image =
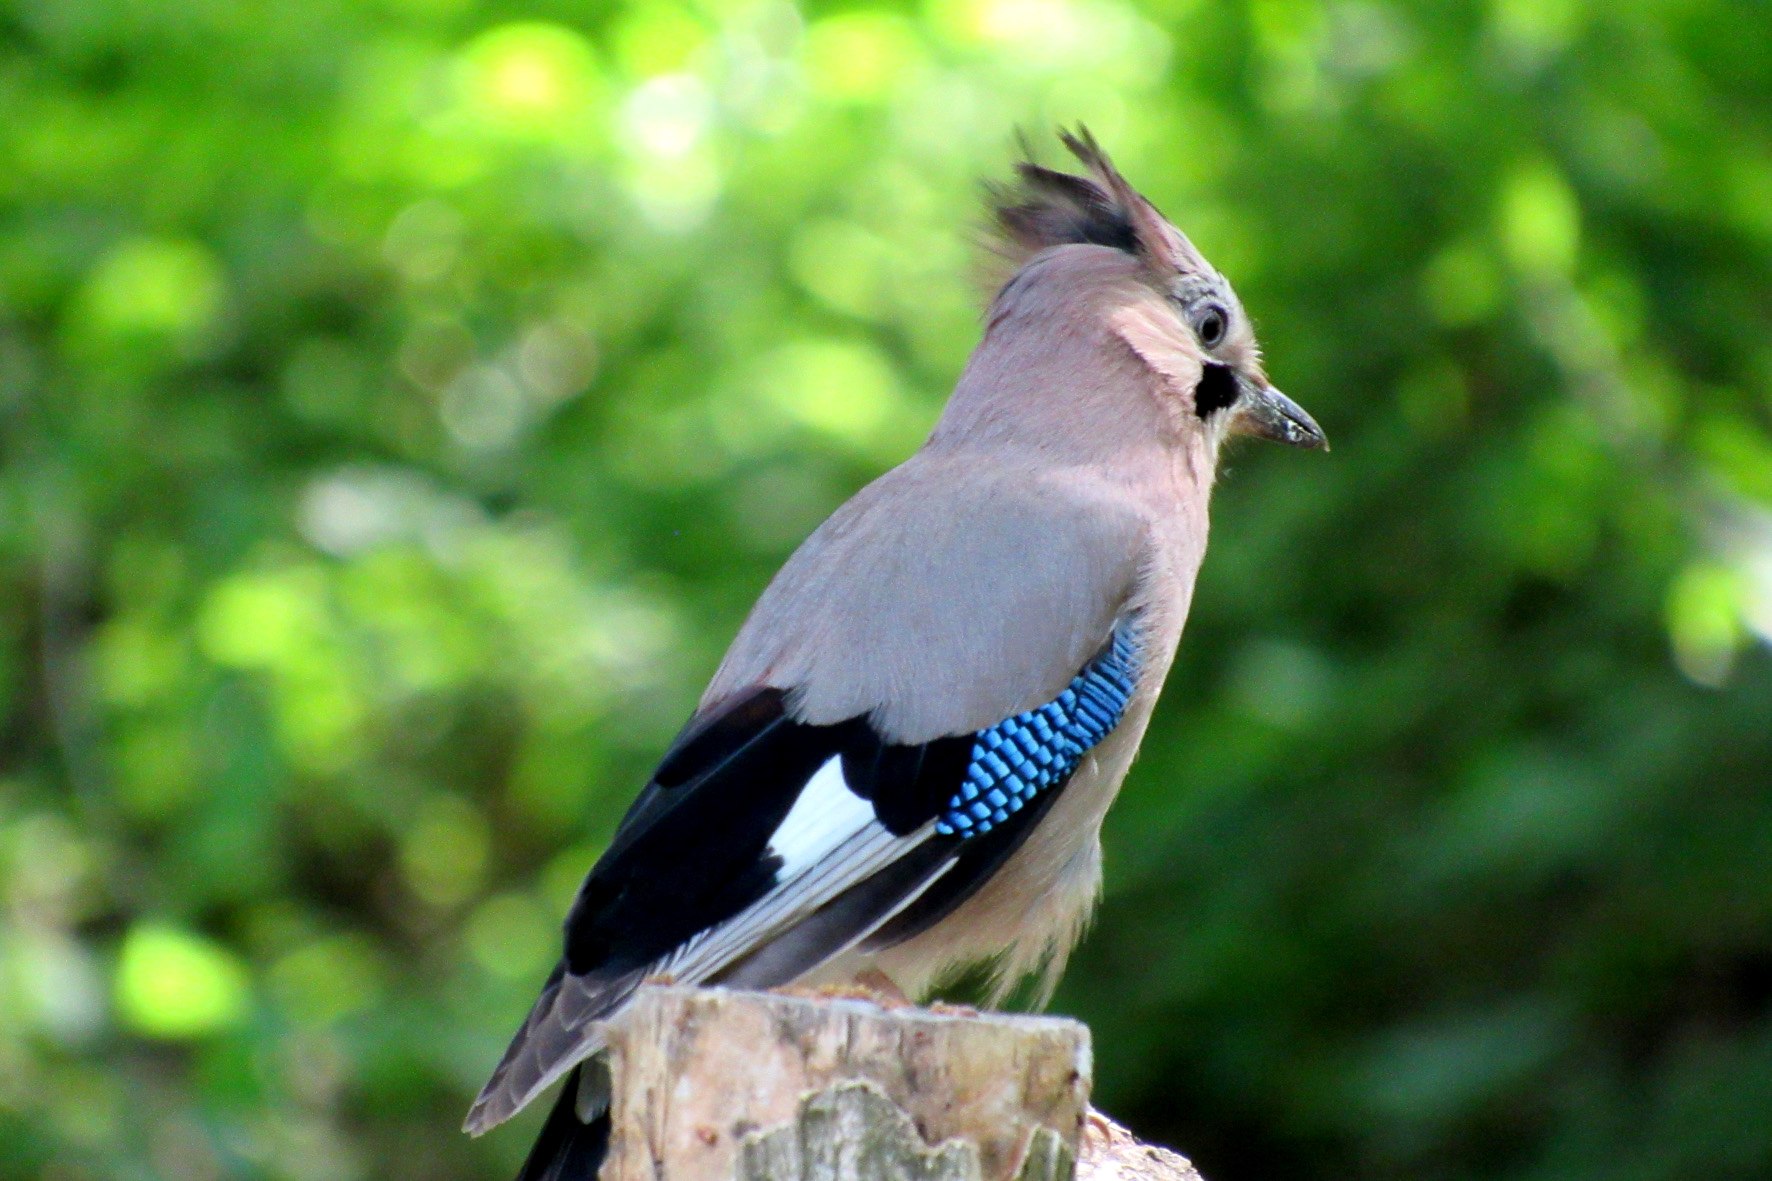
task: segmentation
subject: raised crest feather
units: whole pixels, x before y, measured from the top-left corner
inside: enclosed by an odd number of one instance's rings
[[[1086,243],[1111,247],[1142,258],[1159,273],[1211,270],[1189,241],[1129,184],[1088,130],[1080,125],[1075,132],[1060,131],[1060,141],[1087,171],[1087,176],[1062,172],[1036,163],[1025,137],[1022,142],[1024,159],[1016,165],[1019,186],[987,185],[992,212],[1001,237],[1001,251],[1017,266],[1041,251],[1060,245]]]

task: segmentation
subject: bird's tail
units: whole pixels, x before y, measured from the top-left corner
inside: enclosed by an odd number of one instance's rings
[[[576,1108],[581,1067],[573,1071],[566,1081],[516,1181],[595,1181],[607,1153],[611,1130],[611,1115],[606,1107],[588,1122],[582,1122]]]
[[[475,1137],[510,1118],[549,1085],[601,1049],[602,1030],[598,1023],[628,999],[643,977],[642,971],[630,971],[607,977],[598,975],[569,976],[563,960],[554,970],[537,1001],[469,1111],[462,1129]]]

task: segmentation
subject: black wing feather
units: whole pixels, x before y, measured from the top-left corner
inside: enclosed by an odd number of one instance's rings
[[[843,753],[843,771],[852,791],[873,803],[879,821],[896,836],[914,832],[943,811],[967,772],[973,743],[972,735],[944,738],[923,744],[909,745],[882,743],[871,727],[850,723],[852,733]]]
[[[770,690],[743,699],[701,728],[670,756],[622,823],[614,843],[589,874],[571,909],[565,927],[565,960],[572,974],[617,973],[645,968],[699,933],[734,916],[775,887],[779,861],[769,853],[769,842],[813,772],[841,749],[837,728],[805,726],[786,717],[780,691]]]
[[[762,689],[735,699],[687,728],[620,825],[615,840],[585,881],[566,922],[565,959],[572,974],[631,971],[657,961],[694,936],[735,916],[774,888],[781,861],[770,852],[770,841],[812,775],[831,758],[839,756],[849,789],[872,804],[880,823],[896,837],[917,831],[941,812],[964,777],[972,743],[970,734],[911,746],[886,742],[863,717],[831,725],[809,725],[788,717],[783,691]],[[942,847],[959,842],[939,837]]]
[[[753,987],[786,985],[851,946],[886,947],[926,930],[969,898],[1020,844],[1061,792],[1065,782],[1050,784],[1025,806],[972,836],[930,829],[932,821],[949,814],[970,768],[976,735],[963,734],[914,745],[889,743],[864,716],[829,725],[812,725],[791,718],[783,690],[764,687],[722,703],[690,722],[624,817],[609,848],[587,877],[565,921],[563,959],[468,1117],[468,1128],[478,1132],[509,1116],[551,1078],[595,1050],[600,1041],[593,1024],[613,1014],[647,975],[670,968],[673,956],[783,888],[783,860],[770,843],[818,770],[839,757],[845,788],[871,805],[880,829],[862,843],[872,868],[813,910],[778,928],[757,927],[755,947],[706,945],[689,978]],[[811,876],[840,885],[835,862]],[[878,843],[902,838],[902,851]]]

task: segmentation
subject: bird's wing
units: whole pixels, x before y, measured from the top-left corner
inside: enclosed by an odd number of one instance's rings
[[[877,876],[914,852],[933,833],[934,815],[963,772],[970,742],[960,737],[909,750],[882,743],[863,719],[837,725],[811,726],[791,718],[781,689],[753,688],[693,719],[624,818],[610,847],[587,877],[567,917],[563,959],[468,1117],[469,1131],[480,1131],[506,1118],[602,1043],[596,1024],[620,1006],[644,978],[657,975],[692,983],[708,981],[778,933],[849,891],[877,882],[889,892],[910,893],[941,866],[933,855],[906,862],[906,871]],[[867,915],[893,909],[891,897],[851,898],[848,909]],[[877,809],[866,793],[881,786],[891,802]]]
[[[502,1121],[602,1045],[599,1025],[649,976],[756,986],[784,984],[866,939],[896,941],[938,920],[967,896],[1015,849],[1062,789],[1085,753],[1117,724],[1134,690],[1139,662],[1135,624],[1128,618],[1053,700],[980,730],[908,745],[891,742],[864,716],[822,725],[797,721],[782,689],[756,687],[698,715],[667,755],[583,886],[566,922],[565,955],[468,1117],[467,1130],[478,1133]]]
[[[1087,751],[1118,721],[1136,684],[1137,638],[1127,613],[1140,565],[1143,522],[1105,487],[1077,476],[921,454],[864,490],[813,535],[772,583],[736,640],[700,709],[639,796],[582,888],[567,920],[563,959],[467,1119],[470,1132],[494,1126],[602,1045],[600,1026],[648,976],[756,987],[788,983],[862,941],[891,942],[932,924],[972,893],[1025,837]]]

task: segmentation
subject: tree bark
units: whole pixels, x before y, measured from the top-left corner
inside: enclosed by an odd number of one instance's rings
[[[1138,1141],[1128,1130],[1092,1108],[1082,1134],[1075,1181],[1204,1181],[1188,1159],[1168,1149]]]

